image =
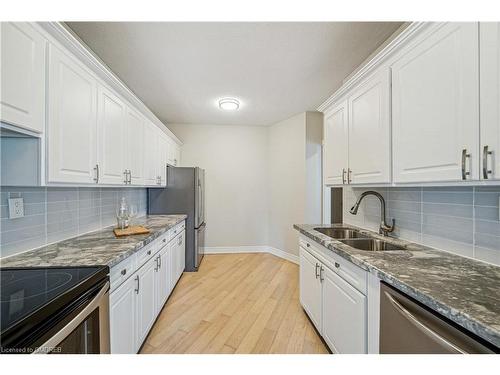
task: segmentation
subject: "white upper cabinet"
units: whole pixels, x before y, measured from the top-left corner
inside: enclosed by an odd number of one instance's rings
[[[158,160],[157,156],[158,152],[158,138],[157,134],[158,130],[155,125],[147,121],[144,128],[144,181],[145,185],[149,186],[153,186],[158,185],[158,179],[157,168]]]
[[[324,120],[324,183],[328,185],[336,185],[345,183],[347,178],[348,160],[348,118],[347,101],[343,101],[338,105],[333,107],[332,109],[325,113]]]
[[[96,111],[97,83],[92,74],[71,58],[51,44],[49,48],[48,105],[47,142],[47,155],[48,183],[78,183],[87,184],[96,182],[98,171],[96,167],[96,140],[97,120]]]
[[[99,176],[99,183],[106,184],[125,184],[128,180],[128,176],[125,170],[125,141],[126,137],[125,106],[122,100],[105,87],[99,85],[98,94],[98,154]]]
[[[500,23],[480,23],[480,75],[481,79],[480,84],[481,93],[480,116],[481,120],[480,129],[480,137],[481,141],[480,154],[480,178],[484,180],[488,180],[492,179],[496,180],[500,179],[500,68]]]
[[[26,23],[1,22],[1,55],[0,65],[1,69],[0,108],[1,121],[38,133],[44,132],[45,116],[45,88],[46,66],[45,60],[46,50],[46,40],[30,25]]]
[[[168,152],[167,163],[172,166],[179,166],[180,164],[180,147],[176,142],[171,139],[169,139],[168,146]]]
[[[349,167],[348,176],[348,182],[352,184],[391,183],[390,104],[390,73],[388,69],[383,69],[374,76],[365,81],[349,95],[348,102],[349,113],[348,118]],[[335,146],[343,150],[345,146],[338,140]]]
[[[166,134],[159,130],[158,131],[158,156],[156,161],[157,163],[157,173],[160,186],[166,186],[166,178],[167,164],[169,145],[169,139]]]
[[[125,153],[126,167],[130,174],[129,179],[131,185],[143,185],[144,183],[144,120],[138,113],[131,108],[127,107],[125,124],[126,128],[126,140]]]
[[[405,47],[401,55],[392,66],[392,93],[394,182],[429,182],[475,180],[479,178],[478,162],[479,130],[479,106],[478,23],[448,23],[434,28],[430,34],[421,37],[414,43]],[[375,141],[372,147],[380,147]]]

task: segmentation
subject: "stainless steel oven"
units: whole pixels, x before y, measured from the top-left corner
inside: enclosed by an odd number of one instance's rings
[[[109,304],[109,268],[105,266],[85,267],[8,268],[0,268],[0,308],[0,353],[19,354],[35,353],[40,354],[97,354],[110,352]]]
[[[63,318],[45,337],[50,336],[46,341],[37,346],[33,353],[40,354],[110,354],[109,313],[109,281],[106,281],[86,296],[80,307],[76,309]]]

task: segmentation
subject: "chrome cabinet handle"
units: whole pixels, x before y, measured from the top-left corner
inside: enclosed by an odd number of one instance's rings
[[[177,159],[174,159],[174,166],[178,165],[177,164]]]
[[[121,275],[126,275],[126,271],[127,273],[126,269],[124,269],[121,271]]]
[[[340,264],[336,262],[334,264],[336,268],[340,268]]]
[[[488,155],[492,155],[493,151],[489,151],[489,146],[485,145],[483,149],[483,173],[483,177],[484,179],[488,179],[489,178],[488,175],[492,173],[492,170],[488,169]]]
[[[131,170],[128,170],[128,184],[131,184]]]
[[[347,176],[347,182],[349,185],[352,181],[351,177],[352,171],[349,167],[348,169]]]
[[[151,255],[151,250],[148,250],[147,253],[147,255]]]
[[[320,264],[316,263],[315,268],[315,274],[316,280],[319,276],[318,271],[319,265]]]
[[[342,168],[342,184],[345,184],[346,171],[345,168]]]
[[[156,256],[155,261],[156,265],[155,268],[155,272],[158,272],[159,266],[158,256],[157,258]]]
[[[123,173],[124,175],[124,184],[128,184],[128,171],[126,168]]]
[[[158,256],[159,268],[163,267],[162,266],[162,264],[161,255]]]
[[[306,243],[306,247],[310,247],[310,244],[308,243]]]
[[[166,238],[165,238],[161,241],[164,243],[166,243]]]
[[[140,286],[139,275],[137,275],[136,278],[137,284],[137,288],[135,290],[136,294],[140,293],[139,292]]]
[[[99,166],[97,163],[94,168],[93,168],[95,172],[95,175],[94,180],[97,184],[99,181]]]
[[[467,352],[461,348],[455,345],[434,331],[422,322],[414,315],[409,311],[400,303],[392,296],[388,292],[383,292],[393,306],[411,323],[415,326],[421,331],[428,336],[433,337],[436,341],[440,342],[444,345],[457,352],[463,354],[467,354]]]
[[[462,152],[461,166],[462,176],[462,180],[466,180],[468,175],[470,175],[470,171],[467,171],[466,168],[466,159],[471,157],[471,154],[468,154],[466,149],[463,149]]]
[[[323,282],[324,280],[323,273],[324,269],[322,264],[320,268],[320,273],[319,278],[320,276],[320,281]]]

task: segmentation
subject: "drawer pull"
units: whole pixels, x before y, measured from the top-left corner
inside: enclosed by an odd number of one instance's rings
[[[317,280],[318,276],[319,278],[318,269],[320,265],[317,263],[316,262],[315,269],[315,276]]]
[[[148,250],[147,253],[147,255],[151,255],[151,250]]]
[[[307,245],[305,246],[310,247],[310,244],[308,243],[305,244]]]
[[[335,261],[335,266],[336,268],[340,268],[340,264],[336,262]]]
[[[166,238],[165,237],[162,241],[164,244],[166,242]]]
[[[124,269],[121,271],[121,275],[126,275],[126,271],[127,273],[126,269]]]

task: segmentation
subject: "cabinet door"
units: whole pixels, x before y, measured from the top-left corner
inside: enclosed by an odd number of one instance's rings
[[[462,180],[462,158],[465,162],[466,179],[478,180],[479,112],[478,23],[447,23],[421,38],[406,49],[403,56],[396,61],[392,67],[392,90],[394,182],[423,182],[456,181]]]
[[[355,184],[378,183],[391,183],[391,145],[390,118],[390,74],[389,69],[384,69],[365,82],[358,88],[353,91],[348,100],[349,114],[349,137],[349,183]]]
[[[158,140],[157,133],[157,129],[155,125],[151,123],[147,122],[144,128],[144,179],[145,185],[150,186],[154,186],[158,185],[158,181],[157,166],[158,163],[157,158]]]
[[[166,180],[167,162],[169,146],[167,136],[160,130],[158,130],[159,134],[158,141],[158,154],[156,160],[158,164],[157,167],[157,172],[159,177],[159,181],[161,186],[166,186]]]
[[[104,87],[100,86],[98,90],[98,154],[99,176],[99,183],[108,184],[125,184],[127,180],[125,172],[125,129],[125,105],[120,99],[109,90]]]
[[[172,165],[176,166],[180,166],[181,158],[181,149],[179,145],[177,143],[173,142],[172,142],[174,153],[174,158],[173,160],[174,164]]]
[[[2,121],[36,132],[42,133],[44,129],[45,117],[45,61],[46,41],[31,25],[24,23],[1,22],[0,65],[1,82],[0,117]]]
[[[367,352],[366,297],[328,268],[324,267],[322,273],[323,277],[322,292],[322,335],[332,351],[343,354],[361,354]]]
[[[178,276],[177,280],[181,277],[183,272],[184,272],[185,266],[185,231],[184,231],[178,236],[180,237],[179,241],[178,252],[178,258],[179,256],[178,263],[179,270],[178,272]]]
[[[84,68],[51,44],[49,50],[49,69],[48,88],[49,98],[47,132],[48,166],[48,183],[95,183],[96,171],[96,131],[97,127],[96,108],[97,85],[94,77]]]
[[[125,150],[127,163],[126,167],[130,172],[131,185],[144,185],[144,179],[144,123],[143,118],[135,111],[130,108],[127,108],[126,117],[127,137]]]
[[[133,276],[126,281],[116,290],[111,293],[110,298],[110,342],[112,354],[133,354],[137,352],[136,341],[136,326],[137,322],[135,302],[136,300],[136,293],[135,288],[137,282]]]
[[[300,301],[303,307],[318,330],[319,332],[321,329],[321,283],[319,277],[319,271],[321,266],[320,262],[304,249],[300,248]]]
[[[163,307],[165,302],[167,299],[170,292],[169,266],[168,261],[168,254],[169,246],[165,245],[160,251],[157,256],[158,258],[158,264],[156,267],[157,287],[157,312],[159,313]]]
[[[137,310],[137,349],[141,346],[155,320],[157,315],[156,290],[157,286],[156,285],[155,264],[156,266],[155,258],[152,258],[142,267],[137,271],[136,276],[138,279],[138,287],[139,291],[137,295],[137,302],[136,306]]]
[[[347,102],[346,100],[325,113],[324,122],[324,183],[328,185],[338,185],[346,182],[346,175],[348,167],[348,121]]]
[[[480,154],[480,158],[481,168],[480,173],[481,179],[485,180],[490,179],[496,180],[500,179],[500,80],[500,23],[480,23],[480,75],[481,79],[480,86],[481,93],[480,108],[481,129],[480,136],[481,141]]]

